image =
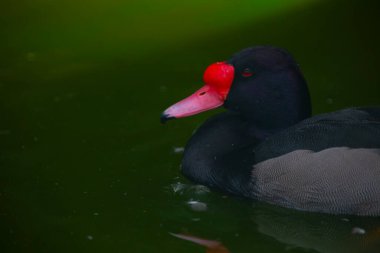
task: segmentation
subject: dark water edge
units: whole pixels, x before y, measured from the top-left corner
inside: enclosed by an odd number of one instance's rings
[[[210,63],[226,59],[241,48],[259,44],[270,44],[287,48],[297,59],[310,85],[314,114],[352,106],[380,104],[378,5],[377,1],[315,1],[292,8],[228,25],[228,20],[238,19],[239,13],[220,8],[216,10],[212,22],[207,18],[213,9],[200,13],[187,4],[169,18],[154,13],[170,8],[169,4],[162,7],[158,1],[143,7],[133,1],[123,4],[126,13],[135,7],[145,17],[135,24],[133,17],[124,14],[115,1],[102,11],[102,4],[81,3],[79,7],[70,2],[51,3],[47,1],[9,3],[4,1],[0,17],[0,51],[2,56],[0,70],[0,252],[206,252],[202,247],[173,237],[169,233],[185,233],[222,242],[232,252],[379,252],[379,218],[363,218],[304,213],[225,196],[214,192],[199,192],[179,172],[181,155],[174,152],[176,147],[183,147],[194,129],[216,111],[170,123],[164,126],[159,124],[159,115],[168,105],[189,94],[201,85],[202,72]],[[200,201],[208,206],[205,211],[192,210],[188,201]],[[351,233],[354,228],[363,228],[367,232],[363,235]],[[207,29],[199,28],[198,19],[203,19]],[[147,26],[157,23],[157,35]],[[173,25],[179,28],[169,30],[164,27]],[[187,31],[195,36],[185,37]]]

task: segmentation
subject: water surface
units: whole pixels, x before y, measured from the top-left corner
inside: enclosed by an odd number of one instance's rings
[[[221,242],[232,252],[375,252],[379,247],[379,219],[303,213],[236,198],[213,192],[204,192],[182,177],[179,170],[181,154],[175,151],[184,146],[194,129],[216,111],[160,125],[158,116],[166,107],[200,87],[203,70],[212,62],[223,60],[244,47],[261,44],[277,45],[288,49],[298,61],[309,83],[315,114],[351,106],[380,104],[378,9],[376,1],[280,1],[212,1],[206,6],[201,0],[184,3],[172,1],[53,1],[5,1],[0,4],[0,164],[0,246],[2,252],[206,252],[203,247],[174,237],[169,233],[182,233]],[[200,201],[203,205],[194,207],[194,201]]]

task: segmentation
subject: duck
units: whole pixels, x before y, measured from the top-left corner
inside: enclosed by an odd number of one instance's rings
[[[380,216],[380,107],[374,106],[348,108],[312,116],[309,89],[298,64],[287,50],[272,46],[254,46],[233,54],[228,60],[214,63],[207,67],[203,76],[204,85],[190,96],[168,107],[161,115],[162,123],[174,119],[186,117],[223,106],[226,110],[207,119],[193,134],[184,149],[181,167],[182,174],[191,181],[221,192],[296,210],[341,215]]]

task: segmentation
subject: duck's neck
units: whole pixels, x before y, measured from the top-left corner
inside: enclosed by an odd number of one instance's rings
[[[208,120],[197,130],[188,143],[185,149],[182,165],[182,171],[184,175],[193,181],[214,188],[234,194],[243,195],[248,196],[251,187],[250,176],[254,162],[254,148],[261,140],[260,136],[255,136],[248,122],[238,114],[227,112],[215,116]]]

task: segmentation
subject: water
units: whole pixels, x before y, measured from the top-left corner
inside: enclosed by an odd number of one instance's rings
[[[229,1],[213,2],[206,6],[202,1],[183,3],[172,1],[84,1],[40,1],[2,1],[0,8],[0,47],[2,58],[0,62],[0,244],[3,252],[206,252],[203,247],[176,237],[169,233],[186,234],[210,240],[218,240],[232,252],[375,252],[379,247],[380,219],[324,215],[299,212],[227,196],[195,186],[180,175],[181,150],[195,128],[216,111],[160,125],[159,116],[164,108],[200,87],[203,69],[213,62],[223,60],[240,49],[254,44],[270,44],[285,47],[296,57],[309,83],[315,114],[355,105],[380,104],[379,67],[379,36],[377,32],[377,7],[375,1],[286,1],[271,0],[266,3],[246,0],[235,4]]]

